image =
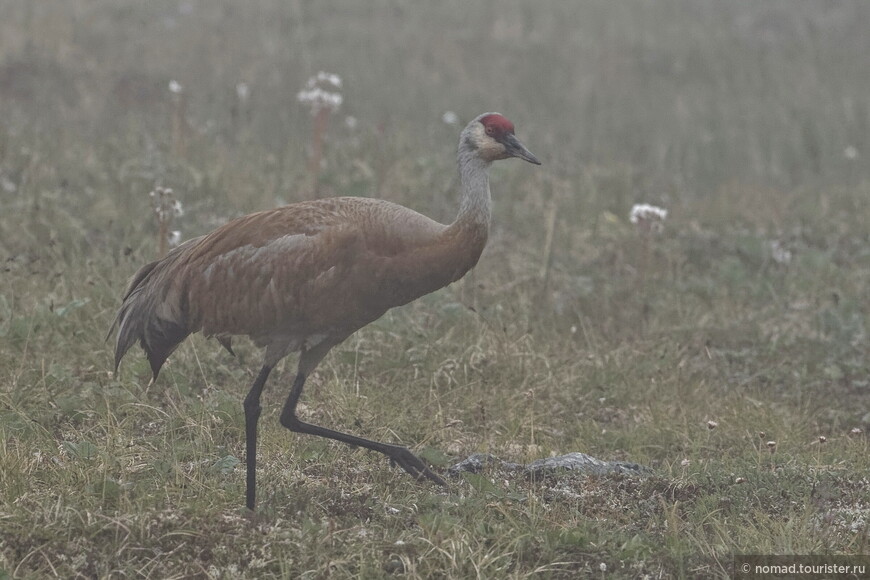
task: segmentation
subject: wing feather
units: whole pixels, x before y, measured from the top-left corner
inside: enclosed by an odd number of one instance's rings
[[[386,202],[361,198],[335,198],[296,204],[235,219],[207,235],[182,244],[162,260],[145,266],[133,276],[115,323],[119,329],[116,350],[117,363],[137,339],[149,355],[155,376],[166,358],[188,334],[199,331],[219,338],[226,348],[229,335],[248,335],[261,345],[283,339],[289,344],[305,344],[306,337],[327,335],[340,340],[380,316],[388,309],[450,282],[439,270],[443,267],[430,259],[431,270],[422,276],[426,284],[395,291],[394,285],[413,279],[415,270],[426,269],[426,257],[434,254],[433,243],[446,227],[406,208]]]

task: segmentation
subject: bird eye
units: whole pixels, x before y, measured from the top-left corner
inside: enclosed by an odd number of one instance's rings
[[[493,133],[493,127],[491,126],[486,126],[485,130],[488,135],[492,135]]]

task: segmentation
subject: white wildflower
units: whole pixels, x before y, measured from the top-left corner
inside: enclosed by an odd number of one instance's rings
[[[345,118],[344,122],[346,127],[351,130],[356,128],[358,124],[358,121],[356,117],[350,115],[346,117]]]
[[[247,101],[250,95],[250,88],[248,84],[244,82],[237,83],[235,88],[237,97],[239,101],[243,102]]]
[[[774,240],[769,243],[770,246],[772,259],[779,264],[789,264],[792,258],[792,255],[791,251],[784,247],[782,245],[778,240]]]
[[[691,463],[691,462],[688,458],[684,458],[680,463],[681,467],[688,467]]]
[[[603,562],[599,564],[599,570],[603,573],[607,571],[607,567],[606,563]]]
[[[316,83],[324,83],[331,84],[334,88],[339,89],[342,87],[342,80],[338,75],[329,73],[323,71],[319,71],[314,79]]]
[[[343,97],[339,91],[342,85],[341,78],[337,75],[320,71],[316,75],[309,78],[306,84],[305,89],[299,92],[296,97],[298,102],[309,107],[312,115],[317,115],[322,109],[331,112],[337,111],[343,102]]]
[[[169,233],[168,238],[168,243],[169,247],[176,247],[180,243],[181,239],[181,231],[177,230],[174,230]]]
[[[707,428],[710,430],[712,430],[718,427],[718,422],[711,420],[710,419],[707,423]]]
[[[451,111],[445,111],[442,116],[442,122],[448,125],[457,125],[459,122],[459,117],[455,112]]]
[[[664,221],[668,215],[668,210],[648,204],[636,204],[631,208],[629,219],[631,223],[636,224],[648,221]]]
[[[5,175],[0,175],[0,187],[7,193],[13,193],[17,190],[17,186],[15,182],[11,179]]]
[[[183,92],[183,88],[180,83],[173,79],[174,80],[170,80],[168,87],[169,91],[174,94],[179,94]]]
[[[859,153],[856,147],[849,145],[844,150],[844,155],[847,159],[852,160],[857,159]]]
[[[331,111],[336,111],[341,105],[343,101],[343,96],[339,93],[329,92],[316,86],[315,88],[301,91],[297,94],[297,101],[310,107],[313,116],[322,109],[327,109]]]
[[[158,186],[148,194],[152,199],[151,204],[159,222],[161,222],[172,217],[178,217],[182,216],[184,212],[183,207],[180,201],[174,199],[174,193],[172,189]]]

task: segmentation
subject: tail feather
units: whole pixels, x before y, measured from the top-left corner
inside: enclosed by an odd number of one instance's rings
[[[189,334],[185,327],[171,321],[163,321],[157,320],[155,324],[150,325],[146,330],[146,335],[140,339],[140,344],[146,352],[155,381],[160,370],[167,359]]]
[[[170,277],[160,275],[167,264],[164,260],[150,263],[143,267],[133,276],[125,294],[123,302],[109,331],[109,336],[117,327],[117,334],[115,352],[115,373],[122,359],[137,340],[146,353],[155,381],[162,366],[170,355],[190,333],[186,323],[184,309],[167,304],[167,300],[178,299],[170,294],[168,286],[171,281]]]
[[[232,337],[219,335],[215,337],[215,338],[223,348],[229,352],[229,354],[235,357],[236,355],[232,347]]]

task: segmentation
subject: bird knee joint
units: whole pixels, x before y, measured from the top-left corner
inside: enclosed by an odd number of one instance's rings
[[[279,419],[282,426],[292,431],[297,431],[299,426],[301,423],[294,413],[290,412],[290,413],[285,412],[281,414],[280,419]]]

